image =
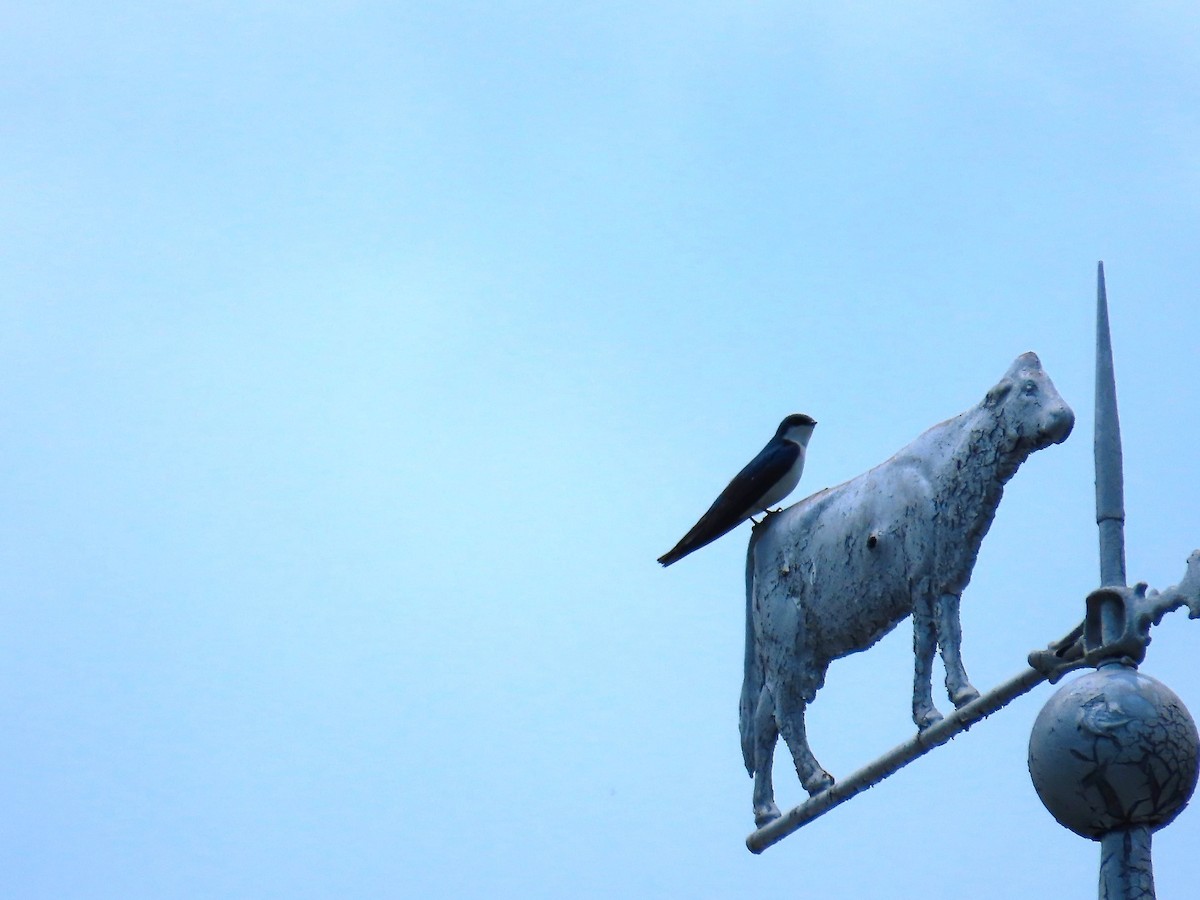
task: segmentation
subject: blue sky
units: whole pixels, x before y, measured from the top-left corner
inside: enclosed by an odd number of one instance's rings
[[[1079,418],[1073,438],[1032,458],[1011,483],[963,601],[965,663],[983,690],[1018,672],[1027,653],[1071,628],[1097,578],[1090,447],[1094,270],[1106,260],[1125,443],[1129,576],[1165,588],[1200,542],[1196,346],[1200,317],[1200,16],[1187,4],[850,4],[244,3],[49,4],[5,9],[0,130],[0,401],[5,415],[0,694],[5,893],[20,898],[723,897],[790,890],[823,897],[1025,896],[1056,883],[1073,896],[1093,896],[1099,849],[1058,827],[1039,805],[1025,770],[1026,740],[1047,687],[757,858],[742,846],[753,820],[735,725],[741,672],[745,527],[664,573],[655,563],[791,411],[819,419],[799,497],[854,476],[982,397],[1018,354],[1033,348]],[[911,641],[907,622],[869,653],[837,662],[809,715],[813,751],[836,776],[857,767],[910,735]],[[1196,628],[1179,614],[1159,628],[1145,667],[1200,712]],[[1185,896],[1200,877],[1194,809],[1154,839],[1160,896]],[[781,804],[802,799],[783,755],[776,768]]]

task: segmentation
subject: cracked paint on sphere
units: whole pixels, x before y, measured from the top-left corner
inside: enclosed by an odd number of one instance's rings
[[[1110,664],[1066,684],[1048,701],[1034,724],[1029,747],[1029,771],[1040,799],[1059,823],[1080,835],[1095,839],[1115,829],[1144,825],[1156,830],[1173,820],[1188,802],[1197,783],[1198,739],[1195,723],[1180,699],[1162,683],[1125,665]]]

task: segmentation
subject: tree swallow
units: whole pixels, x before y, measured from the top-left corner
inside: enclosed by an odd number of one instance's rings
[[[803,470],[807,445],[817,422],[806,414],[793,414],[784,419],[774,436],[757,456],[729,483],[709,509],[675,547],[657,560],[665,567],[719,538],[756,513],[765,512],[789,495],[799,482]]]

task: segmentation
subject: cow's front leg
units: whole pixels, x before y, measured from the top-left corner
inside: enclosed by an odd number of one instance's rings
[[[960,596],[956,594],[944,594],[938,599],[937,610],[937,638],[946,674],[946,686],[949,696],[957,709],[978,698],[980,694],[970,683],[961,658],[961,643]]]
[[[932,701],[932,664],[938,641],[937,626],[933,602],[928,592],[919,590],[914,600],[913,615],[914,637],[914,656],[913,721],[922,732],[944,718]]]

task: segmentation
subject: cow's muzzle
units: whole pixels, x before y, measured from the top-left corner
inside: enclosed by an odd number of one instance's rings
[[[1072,409],[1064,403],[1051,409],[1048,414],[1042,432],[1043,436],[1049,443],[1058,444],[1066,440],[1073,429],[1075,422],[1075,415]]]

